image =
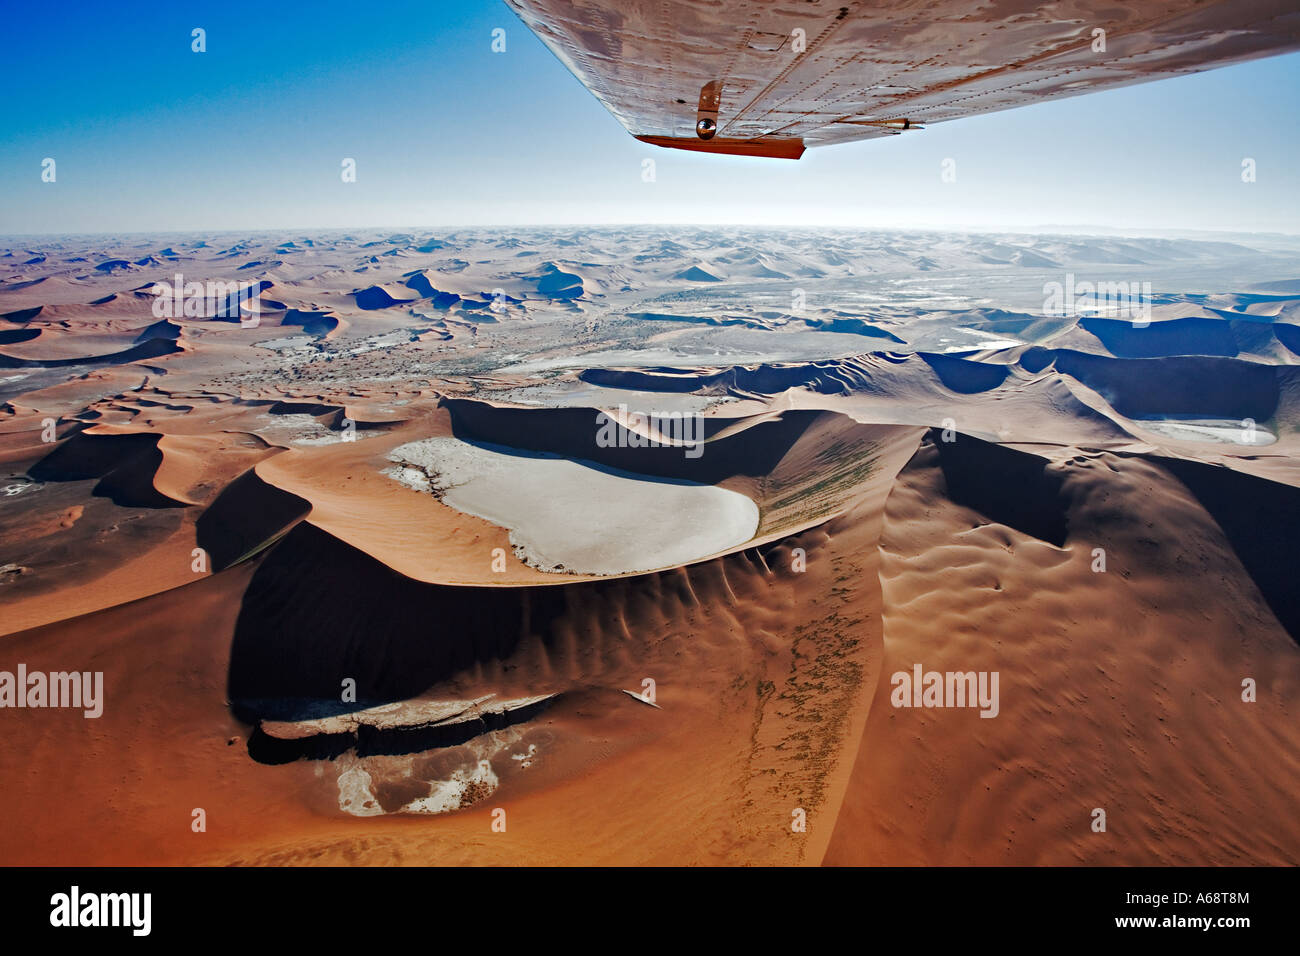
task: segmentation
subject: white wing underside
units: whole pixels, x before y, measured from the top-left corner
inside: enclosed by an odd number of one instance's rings
[[[922,125],[1196,71],[1300,48],[1300,3],[1282,0],[934,0],[506,0],[521,18],[632,134],[660,146],[796,158],[804,148],[901,133]],[[709,140],[697,136],[697,122],[716,113],[716,134]]]

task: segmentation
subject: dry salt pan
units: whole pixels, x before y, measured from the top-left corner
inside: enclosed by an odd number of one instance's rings
[[[1248,421],[1240,421],[1217,419],[1176,420],[1172,419],[1134,419],[1135,424],[1159,435],[1178,440],[1226,444],[1255,445],[1268,445],[1276,442],[1276,436],[1271,432]]]
[[[396,464],[384,473],[417,490],[439,492],[447,505],[509,529],[511,541],[523,560],[543,570],[596,574],[626,573],[682,565],[750,541],[759,526],[759,508],[748,496],[710,485],[651,478],[556,456],[464,442],[454,438],[434,438],[401,445],[387,456]]]

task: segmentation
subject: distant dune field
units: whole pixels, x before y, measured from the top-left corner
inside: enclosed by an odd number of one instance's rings
[[[102,717],[69,707],[15,707],[0,755],[0,859],[24,864],[1300,864],[1300,825],[1292,809],[1300,768],[1300,609],[1293,556],[1300,526],[1300,244],[1289,240],[674,229],[566,229],[488,232],[3,240],[0,266],[0,672],[103,672]],[[1116,302],[1056,293],[1102,285],[1126,290]]]

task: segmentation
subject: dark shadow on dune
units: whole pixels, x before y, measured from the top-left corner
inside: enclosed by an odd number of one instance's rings
[[[409,303],[415,301],[414,296],[410,299],[397,299],[380,286],[372,286],[354,293],[354,298],[358,308],[367,311],[379,310]]]
[[[93,491],[94,495],[108,498],[116,504],[128,507],[162,508],[183,507],[187,504],[165,495],[154,486],[154,478],[164,457],[157,445],[161,436],[156,434],[92,435],[78,432],[62,441],[47,455],[30,468],[28,473],[34,480],[51,482],[99,479]]]
[[[487,731],[528,720],[557,698],[490,713],[490,703],[474,719],[416,726],[361,727],[355,732],[320,734],[298,740],[273,737],[260,728],[263,721],[296,721],[358,712],[382,704],[408,700],[457,675],[511,659],[526,638],[539,639],[550,654],[582,620],[612,616],[632,622],[633,635],[620,628],[625,640],[638,640],[636,621],[668,601],[692,608],[711,601],[733,600],[737,574],[759,583],[768,575],[790,573],[789,542],[816,549],[817,538],[779,541],[686,568],[616,579],[517,587],[447,586],[414,581],[309,523],[299,523],[266,553],[245,591],[231,647],[227,694],[233,715],[256,728],[248,745],[253,758],[266,763],[332,758],[354,747],[360,755],[408,753],[455,745]],[[344,679],[356,681],[356,702],[341,700]],[[589,639],[588,625],[581,628],[578,639]]]
[[[1128,320],[1088,317],[1079,320],[1078,325],[1096,337],[1111,354],[1118,357],[1157,357],[1179,355],[1201,355],[1231,357],[1238,354],[1239,348],[1228,322],[1221,320],[1193,317],[1156,322],[1140,328]]]
[[[1009,373],[1009,369],[1005,366],[986,363],[932,353],[918,353],[918,357],[932,369],[945,387],[952,391],[964,394],[972,394],[992,390],[1001,386]]]
[[[821,394],[847,394],[872,384],[872,370],[862,361],[847,359],[793,364],[763,364],[755,367],[735,366],[713,372],[666,368],[622,369],[589,369],[580,373],[579,378],[585,382],[606,387],[661,392],[724,391],[733,394],[776,394],[791,388],[804,387]],[[871,353],[895,364],[900,364],[887,353]]]
[[[871,338],[880,338],[894,343],[906,345],[906,341],[890,332],[863,319],[854,317],[835,317],[831,318],[809,318],[802,320],[809,328],[821,331],[860,335]]]
[[[994,522],[1008,526],[1058,547],[1064,546],[1067,536],[1067,504],[1062,495],[1063,479],[1046,471],[1046,461],[1036,456],[960,434],[952,441],[944,442],[940,430],[931,429],[924,441],[936,450],[950,500],[978,512]]]
[[[339,320],[329,312],[321,311],[307,311],[296,309],[289,309],[281,322],[281,326],[301,326],[305,333],[315,336],[327,336],[339,327]]]
[[[444,291],[435,287],[425,271],[417,271],[413,273],[408,273],[404,285],[416,292],[418,297],[429,299],[434,308],[445,310],[462,301],[462,296],[458,294]]]
[[[47,281],[48,277],[44,276],[32,280],[20,281],[4,286],[4,291],[16,291],[31,288]],[[35,308],[39,311],[39,306]]]
[[[1295,574],[1295,553],[1297,537],[1300,533],[1300,489],[1238,472],[1230,468],[1180,459],[1153,457],[1153,461],[1165,468],[1187,487],[1221,528],[1243,566],[1282,625],[1296,642],[1300,645],[1300,593]]]
[[[583,280],[579,275],[561,270],[552,263],[543,264],[543,269],[537,280],[537,288],[539,295],[555,299],[573,299],[578,298],[584,293]]]
[[[1071,375],[1106,399],[1120,413],[1131,418],[1164,417],[1254,419],[1257,423],[1269,420],[1277,409],[1280,394],[1279,381],[1297,376],[1295,368],[1258,364],[1237,359],[1217,357],[1169,357],[1157,359],[1119,359],[1074,351],[1031,348],[1022,355],[1020,365],[1035,375],[1053,363],[1058,371]]]
[[[355,748],[358,742],[354,733],[318,734],[299,739],[283,739],[269,735],[258,724],[249,737],[247,747],[250,757],[259,763],[273,765],[288,764],[300,759],[317,760],[332,760]]]
[[[517,458],[536,460],[565,460],[600,473],[633,481],[646,481],[658,484],[697,487],[709,487],[708,483],[695,480],[665,475],[654,475],[630,471],[588,459],[564,458],[549,452],[537,451],[475,440],[461,439],[466,444],[495,454]],[[680,455],[680,451],[674,452]]]
[[[761,320],[745,316],[703,316],[649,312],[628,313],[628,317],[648,321],[676,322],[687,324],[704,325],[718,327],[742,327],[760,329],[767,328]]]
[[[0,319],[16,323],[25,323],[38,316],[43,310],[44,306],[36,306],[6,313],[0,314]],[[13,288],[19,288],[23,286],[16,286]]]
[[[1274,334],[1280,343],[1293,354],[1300,357],[1300,326],[1278,323],[1273,326]]]
[[[577,377],[586,383],[613,388],[671,393],[689,393],[720,383],[726,373],[700,373],[668,368],[616,369],[594,368],[581,371]]]
[[[602,447],[597,440],[606,416],[597,410],[578,408],[534,409],[499,407],[471,400],[444,399],[442,404],[450,411],[454,436],[469,443],[545,452],[640,475],[712,484],[735,475],[768,475],[814,420],[826,413],[819,411],[787,411],[777,420],[765,421],[730,436],[710,441],[698,458],[687,457],[683,447]],[[735,421],[711,416],[702,420],[703,433],[708,438]],[[630,444],[631,435],[615,422],[615,445]]]
[[[196,524],[196,543],[207,552],[213,572],[223,570],[273,541],[311,511],[310,503],[304,499],[265,482],[250,469],[226,486],[198,518]]]
[[[267,413],[273,415],[305,415],[317,417],[336,414],[342,410],[342,406],[331,404],[284,401],[276,401],[269,404],[266,409]],[[253,401],[249,404],[260,405],[266,404],[258,401]]]
[[[38,337],[42,334],[40,329],[34,328],[24,328],[20,329],[0,330],[0,345],[5,345],[16,344],[34,339]]]
[[[231,652],[229,693],[235,715],[249,724],[264,719],[292,720],[356,711],[382,703],[408,699],[477,662],[509,657],[525,634],[551,637],[551,625],[567,608],[565,587],[454,587],[416,582],[309,524],[301,523],[288,533],[263,560],[245,593]],[[357,703],[340,702],[342,683],[347,677],[356,681]]]
[[[144,328],[133,341],[138,344],[154,340],[166,340],[175,341],[180,337],[181,328],[170,319],[162,319]]]
[[[157,338],[148,340],[123,351],[106,355],[88,356],[56,360],[23,360],[0,354],[0,368],[53,368],[121,364],[173,354],[182,351],[179,345],[168,339]]]

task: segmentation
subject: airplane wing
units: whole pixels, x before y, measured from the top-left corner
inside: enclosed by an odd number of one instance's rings
[[[506,0],[523,21],[636,138],[655,145],[701,151],[798,159],[806,147],[900,134],[931,123],[1182,74],[1300,48],[1300,4],[1293,0],[853,0]]]

